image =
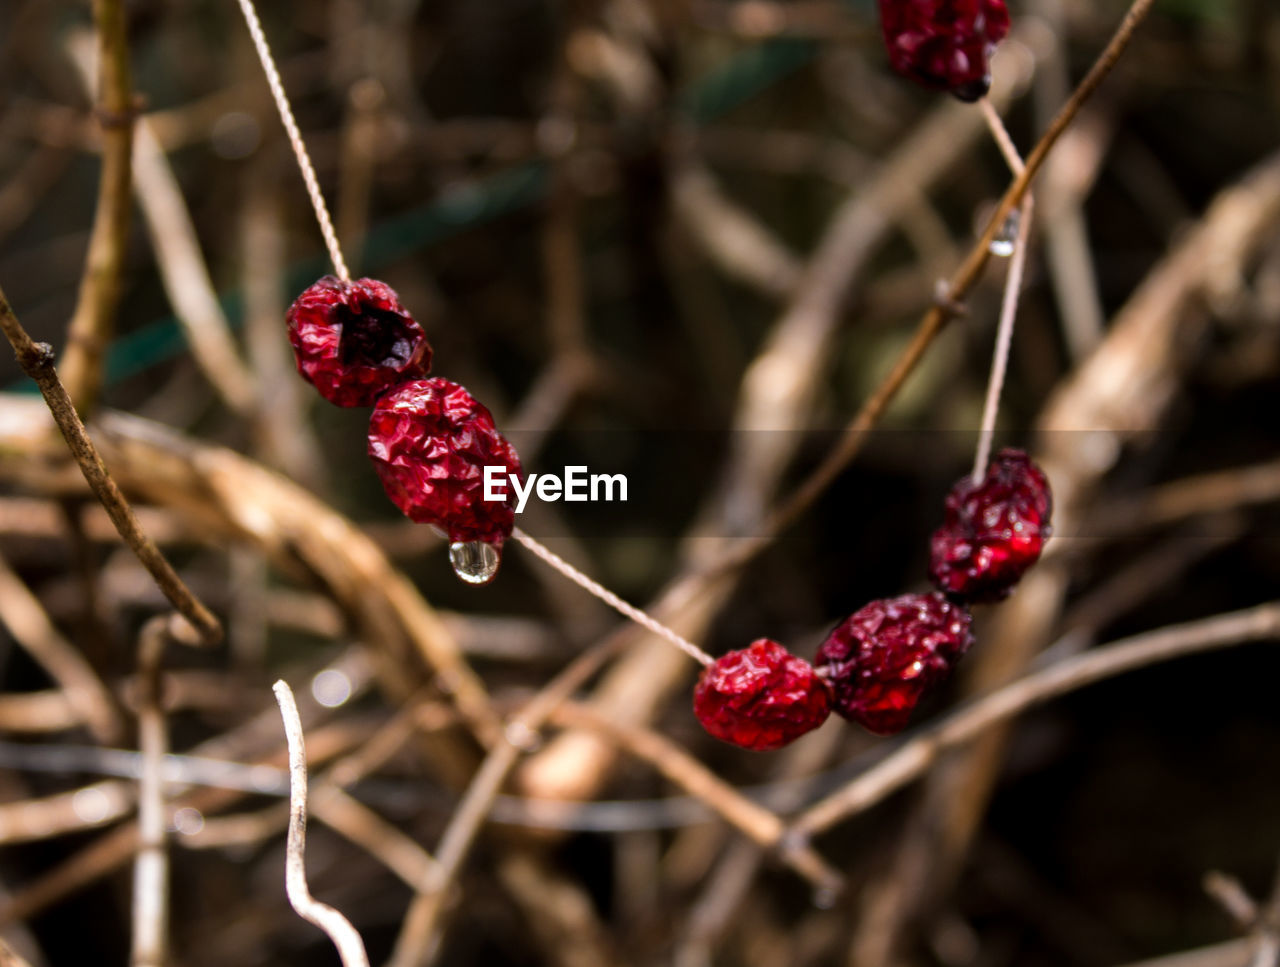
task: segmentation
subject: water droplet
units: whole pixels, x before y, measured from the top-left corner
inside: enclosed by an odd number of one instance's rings
[[[1015,208],[1009,214],[1000,229],[990,242],[989,251],[994,255],[1000,257],[1009,257],[1013,253],[1020,230],[1020,211]]]
[[[501,559],[499,549],[489,543],[478,541],[455,542],[450,545],[449,553],[452,566],[458,577],[466,583],[477,585],[485,584],[492,580],[498,571]]]

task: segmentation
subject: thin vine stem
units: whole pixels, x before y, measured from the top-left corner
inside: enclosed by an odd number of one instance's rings
[[[276,64],[252,0],[237,0],[249,30],[256,51],[267,79],[275,103],[306,186],[313,209],[337,276],[345,281],[350,281],[350,274],[341,250],[333,223],[312,163],[294,116]]]
[[[936,337],[954,317],[964,312],[962,302],[981,276],[991,256],[990,245],[1013,209],[1020,205],[1051,150],[1118,61],[1140,25],[1153,7],[1155,0],[1135,0],[1110,41],[1027,156],[1023,171],[1014,178],[995,209],[985,229],[951,277],[940,284],[939,296],[922,317],[912,337],[887,374],[848,423],[840,441],[824,460],[783,500],[765,522],[758,536],[737,543],[701,569],[702,580],[711,580],[745,566],[803,514],[859,454],[870,433]]]
[[[350,277],[328,209],[295,119],[275,62],[252,0],[237,0],[247,24],[256,50],[310,197],[314,211],[336,272],[345,281]],[[703,665],[710,665],[715,660],[699,647],[645,612],[633,606],[567,562],[523,531],[516,529],[512,536],[545,563],[632,621],[670,643]]]
[[[992,447],[1022,285],[1029,242],[1034,202],[1033,194],[1028,192],[1016,214],[1011,256],[1003,293],[996,340],[971,478],[975,484],[980,483],[986,471]],[[1025,172],[1025,164],[996,109],[989,99],[983,98],[979,103],[988,127],[1015,177]]]
[[[666,640],[704,666],[713,665],[714,659],[708,653],[646,612],[630,604],[589,577],[521,529],[515,527],[512,537],[537,557],[635,623]]]

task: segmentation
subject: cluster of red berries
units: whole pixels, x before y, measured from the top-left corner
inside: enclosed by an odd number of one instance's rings
[[[895,70],[932,88],[948,91],[963,101],[975,101],[986,95],[991,83],[989,60],[996,46],[1010,30],[1010,17],[1004,0],[879,0],[881,23],[891,65]]]
[[[944,523],[932,536],[930,574],[939,591],[872,601],[838,624],[819,648],[813,665],[771,640],[761,638],[746,649],[728,653],[705,669],[695,689],[694,712],[710,735],[753,751],[778,748],[822,724],[832,710],[880,736],[903,730],[919,700],[947,675],[972,644],[970,604],[1003,599],[1038,558],[1049,535],[1052,499],[1046,475],[1020,450],[1006,449],[996,454],[980,482],[966,476],[946,497]]]
[[[410,519],[434,525],[449,538],[455,571],[469,583],[485,583],[495,575],[501,547],[515,525],[511,498],[501,502],[483,500],[483,467],[502,465],[508,474],[521,475],[521,464],[514,449],[495,428],[491,413],[461,386],[440,377],[427,377],[433,354],[423,331],[388,285],[374,279],[345,280],[326,275],[296,298],[287,315],[288,331],[300,374],[328,401],[342,407],[373,406],[367,449],[390,500]]]
[[[841,622],[821,644],[813,666],[768,638],[723,656],[705,669],[694,692],[694,712],[711,735],[748,749],[775,749],[822,724],[832,710],[880,735],[894,734],[904,728],[921,697],[946,676],[972,644],[970,604],[1003,599],[1038,557],[1050,533],[1051,495],[1045,476],[1022,451],[1005,450],[996,455],[980,481],[967,477],[954,486],[945,501],[945,519],[931,541],[930,575],[938,591],[871,602]],[[892,68],[932,88],[946,90],[965,102],[985,97],[991,84],[989,58],[1011,27],[1005,0],[878,0],[884,38]]]

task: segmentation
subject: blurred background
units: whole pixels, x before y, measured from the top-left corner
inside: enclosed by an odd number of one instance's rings
[[[489,407],[531,471],[557,473],[570,463],[629,478],[626,503],[533,506],[519,524],[631,602],[655,602],[683,575],[701,592],[676,624],[714,655],[769,635],[808,657],[830,627],[870,599],[925,589],[928,543],[948,487],[971,466],[1006,264],[997,256],[903,387],[853,463],[746,567],[700,586],[698,567],[731,541],[766,534],[768,514],[830,452],[979,235],[1011,176],[977,109],[891,74],[870,0],[327,0],[263,4],[261,15],[353,273],[385,280],[428,331],[436,373],[461,383]],[[124,3],[137,114],[131,215],[94,433],[145,524],[229,630],[219,649],[166,654],[170,746],[217,760],[282,764],[270,682],[283,674],[305,695],[313,761],[365,756],[347,793],[377,815],[372,847],[334,805],[312,822],[312,890],[353,918],[379,963],[395,945],[424,855],[437,844],[482,753],[419,656],[421,639],[454,647],[504,715],[619,625],[613,614],[514,546],[494,584],[478,591],[455,580],[440,539],[397,515],[362,456],[368,412],[325,405],[295,374],[282,319],[291,298],[330,268],[301,179],[235,3]],[[1135,963],[1206,947],[1195,964],[1243,967],[1265,929],[1238,922],[1203,884],[1217,870],[1266,904],[1280,853],[1280,658],[1271,642],[1146,667],[1036,708],[814,842],[848,887],[829,897],[757,849],[643,761],[548,734],[498,799],[459,877],[435,959],[442,964],[1062,965]],[[1280,8],[1267,0],[1160,0],[1111,76],[1074,121],[1035,184],[1037,212],[996,443],[1039,453],[1060,499],[1056,541],[1033,586],[975,616],[978,643],[960,675],[915,715],[921,724],[1038,666],[1126,636],[1271,602],[1280,583]],[[35,965],[128,960],[131,913],[129,828],[136,746],[135,636],[164,603],[45,433],[39,398],[6,351],[0,366],[0,905],[5,937]],[[81,287],[99,189],[103,113],[94,111],[95,24],[88,3],[10,0],[0,8],[0,286],[27,330],[62,353]],[[280,779],[199,766],[173,817],[172,964],[337,963],[329,946],[285,904]],[[837,719],[783,753],[747,754],[706,737],[688,708],[694,663],[638,640],[580,691],[629,727],[653,730],[773,810],[792,813],[845,783],[892,746]],[[992,99],[1025,154],[1114,32],[1128,5],[1114,0],[1012,0],[1013,32],[994,57]],[[102,691],[104,725],[96,729],[31,640],[78,651]],[[379,754],[368,747],[406,721],[419,732]],[[402,576],[431,604],[402,604]],[[560,797],[579,804],[550,812],[533,801]]]

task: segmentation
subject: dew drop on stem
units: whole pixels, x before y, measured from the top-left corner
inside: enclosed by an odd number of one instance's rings
[[[1020,230],[1020,209],[1011,210],[1004,223],[990,243],[989,250],[993,255],[1004,258],[1010,257],[1014,250]]]
[[[500,550],[493,545],[482,541],[455,542],[450,545],[449,554],[451,564],[456,575],[467,584],[480,585],[490,582],[497,573],[501,560]]]

